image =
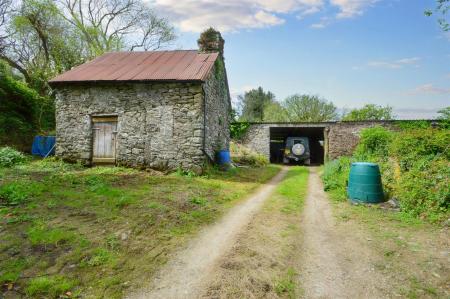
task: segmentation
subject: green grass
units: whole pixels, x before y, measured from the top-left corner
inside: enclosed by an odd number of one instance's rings
[[[274,287],[276,293],[280,296],[285,296],[289,298],[295,298],[296,283],[295,281],[296,277],[296,273],[294,269],[293,268],[289,268],[286,272],[276,283]]]
[[[281,167],[271,166],[259,168],[241,168],[223,172],[213,169],[203,176],[187,174],[155,175],[131,169],[116,167],[85,168],[79,165],[69,165],[51,158],[0,169],[0,211],[0,279],[4,282],[14,282],[14,286],[26,291],[29,297],[57,297],[65,291],[77,292],[85,297],[121,298],[129,287],[139,288],[143,282],[142,277],[151,277],[167,260],[168,254],[187,241],[192,234],[204,225],[210,223],[277,173]],[[61,276],[47,276],[48,273],[62,273]]]
[[[303,205],[305,196],[307,191],[308,171],[305,167],[296,167],[291,168],[283,181],[277,188],[276,193],[284,197],[285,199],[285,203],[282,209],[283,213],[291,213],[298,212]]]
[[[307,191],[307,187],[309,174],[309,170],[304,167],[296,166],[290,168],[285,178],[278,186],[268,204],[268,208],[271,209],[271,213],[280,213],[286,224],[285,228],[279,232],[284,241],[279,244],[284,247],[283,251],[287,259],[286,264],[291,265],[298,254],[297,247],[293,244],[300,234],[300,228],[298,224],[301,216]],[[294,298],[298,297],[301,287],[297,282],[295,267],[297,265],[292,265],[282,275],[274,278],[274,289],[277,295],[281,297]]]
[[[44,225],[39,223],[31,227],[27,232],[28,238],[32,246],[48,246],[50,245],[57,246],[63,243],[68,242],[75,239],[75,235],[71,232],[58,228],[50,228]]]
[[[35,278],[31,280],[26,288],[26,294],[29,296],[36,297],[59,298],[66,292],[70,290],[76,283],[75,281],[71,281],[67,279],[60,276],[55,276],[51,277],[41,277]]]
[[[0,285],[7,282],[16,282],[20,276],[22,270],[26,268],[27,267],[29,263],[25,259],[21,258],[18,259],[14,258],[9,259],[11,260],[5,261],[5,262],[2,266],[2,268],[0,274]]]

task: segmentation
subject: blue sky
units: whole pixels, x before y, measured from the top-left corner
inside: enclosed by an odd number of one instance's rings
[[[435,7],[435,1],[431,0],[232,0],[224,1],[196,0],[152,0],[151,5],[175,24],[179,37],[173,48],[196,48],[196,40],[201,30],[210,25],[220,29],[226,42],[225,55],[230,87],[234,96],[251,88],[260,86],[275,93],[280,100],[293,93],[317,94],[333,102],[340,108],[360,107],[366,103],[373,103],[393,106],[400,118],[431,117],[437,109],[450,105],[450,33],[444,33],[439,27],[435,17],[424,17],[424,9]]]

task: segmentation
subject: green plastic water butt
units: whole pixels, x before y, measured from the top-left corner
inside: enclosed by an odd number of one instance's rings
[[[348,183],[347,193],[349,199],[355,202],[370,203],[378,203],[384,201],[384,195],[382,186],[380,170],[378,165],[374,163],[360,162],[356,162],[351,165]]]

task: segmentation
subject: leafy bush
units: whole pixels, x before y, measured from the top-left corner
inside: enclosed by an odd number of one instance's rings
[[[243,136],[247,131],[250,125],[248,122],[235,122],[230,124],[230,137],[235,140],[238,140],[242,138]]]
[[[355,154],[359,157],[367,157],[374,156],[382,158],[386,158],[388,156],[388,152],[390,144],[393,138],[393,133],[389,130],[379,126],[377,126],[372,128],[368,128],[361,131],[360,137],[360,141],[356,149]]]
[[[450,206],[450,163],[447,159],[439,158],[431,161],[425,158],[416,162],[410,170],[402,174],[399,180],[396,190],[396,196],[401,199],[401,206],[403,210],[413,215],[428,219],[432,221],[444,220],[448,217],[448,213]]]
[[[257,167],[261,167],[266,165],[270,162],[266,157],[247,148],[237,143],[231,142],[230,145],[230,150],[231,156],[233,163],[240,165],[245,165]]]
[[[22,153],[10,147],[3,147],[1,148],[0,149],[0,167],[9,167],[13,166],[17,164],[23,163],[27,160],[26,156]]]
[[[390,154],[398,159],[401,167],[402,171],[406,171],[413,167],[416,162],[426,157],[431,158],[435,157],[437,155],[443,155],[445,158],[450,159],[450,150],[449,146],[450,142],[450,130],[422,129],[417,129],[415,130],[409,130],[398,133],[394,139],[390,148]]]

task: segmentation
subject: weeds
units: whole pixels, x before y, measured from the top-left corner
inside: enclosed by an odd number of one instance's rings
[[[106,249],[102,248],[98,248],[94,250],[93,254],[90,258],[86,263],[87,266],[91,266],[92,267],[103,265],[110,262],[115,259],[113,253]]]
[[[39,189],[41,189],[39,185],[35,183],[29,182],[23,182],[19,181],[17,182],[13,182],[0,186],[0,203],[3,203],[8,206],[13,206],[18,205],[23,203],[36,193],[40,191]]]
[[[296,286],[295,281],[296,273],[294,269],[292,268],[288,268],[287,272],[275,283],[275,287],[274,288],[276,293],[280,296],[285,295],[289,298],[295,298],[296,290]]]
[[[1,148],[0,149],[0,167],[11,167],[18,164],[21,164],[27,161],[27,157],[25,155],[18,151],[10,147],[3,147]]]

